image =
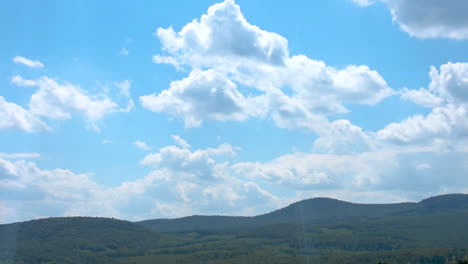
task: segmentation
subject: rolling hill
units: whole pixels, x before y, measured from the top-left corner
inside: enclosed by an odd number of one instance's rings
[[[4,225],[0,225],[0,263],[227,263],[376,263],[380,262],[395,263],[449,263],[468,258],[468,195],[453,194],[429,198],[417,203],[377,204],[357,204],[326,198],[316,198],[297,202],[274,212],[252,217],[206,216],[193,216],[175,219],[162,219],[131,222],[107,218],[77,217],[51,218]]]

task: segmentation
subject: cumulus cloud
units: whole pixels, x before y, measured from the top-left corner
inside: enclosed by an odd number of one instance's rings
[[[102,93],[94,94],[90,94],[85,90],[81,89],[79,86],[64,82],[60,82],[48,77],[42,77],[36,80],[27,80],[19,76],[12,77],[12,83],[19,86],[28,86],[37,87],[36,91],[31,97],[29,103],[29,112],[35,116],[43,116],[52,119],[57,119],[62,120],[69,119],[75,114],[84,116],[90,128],[97,130],[96,122],[100,120],[105,116],[111,113],[120,112],[127,112],[131,110],[135,104],[130,99],[126,108],[122,108],[108,96]],[[116,84],[122,95],[129,97],[130,81],[124,81]]]
[[[89,121],[97,121],[107,114],[117,111],[118,105],[105,95],[89,95],[79,87],[68,83],[62,84],[58,83],[57,81],[47,77],[44,77],[36,81],[36,85],[38,89],[31,97],[29,105],[32,113],[36,115],[44,116],[53,119],[67,119],[71,118],[72,113],[76,113],[83,114]]]
[[[338,69],[328,66],[323,62],[310,59],[304,55],[292,56],[288,62],[288,71],[283,72],[279,72],[278,77],[282,74],[283,80],[279,80],[280,87],[288,86],[292,87],[294,93],[292,97],[300,99],[304,105],[316,113],[332,114],[349,112],[343,104],[361,104],[372,105],[376,104],[394,93],[383,78],[375,71],[370,69],[366,66],[358,66],[352,65],[348,66],[343,69]]]
[[[274,64],[282,64],[288,56],[287,40],[280,35],[262,30],[255,26],[248,23],[243,16],[239,7],[235,4],[233,0],[226,0],[225,2],[213,5],[208,9],[207,14],[203,15],[200,20],[196,20],[184,26],[181,31],[176,32],[171,28],[166,29],[160,28],[157,30],[157,34],[161,40],[164,49],[173,54],[177,54],[181,58],[192,63],[199,64],[210,63],[214,61],[223,60],[227,57],[237,57],[248,58]],[[210,60],[210,62],[204,60],[206,59]]]
[[[414,0],[410,1],[400,0],[382,0],[387,4],[391,11],[393,18],[400,26],[403,30],[413,36],[420,38],[439,38],[468,39],[468,19],[465,12],[468,8],[468,2],[461,0],[444,1],[432,0]]]
[[[68,170],[59,169],[51,170],[42,170],[38,168],[36,163],[24,161],[25,160],[11,161],[0,158],[0,165],[1,177],[0,185],[2,196],[2,200],[23,200],[36,199],[40,200],[49,198],[62,201],[86,199],[91,193],[97,189],[97,185],[91,181],[88,174],[75,174]]]
[[[31,60],[21,56],[17,56],[13,58],[13,62],[25,65],[26,66],[32,68],[43,68],[44,66],[44,64],[39,61],[37,61]]]
[[[69,170],[63,169],[43,170],[35,163],[23,160],[9,161],[0,157],[0,199],[2,203],[11,208],[12,212],[8,215],[4,215],[4,221],[10,222],[14,221],[25,220],[46,216],[57,216],[66,215],[67,210],[76,206],[80,203],[93,200],[101,189],[91,178],[89,174],[76,174]],[[91,202],[88,205],[93,206]]]
[[[431,92],[444,98],[448,101],[452,103],[468,103],[468,63],[452,63],[450,62],[440,66],[440,70],[438,70],[432,66],[430,73],[431,82],[429,85],[429,89]]]
[[[444,140],[454,140],[468,137],[468,117],[466,108],[459,106],[449,105],[447,106],[434,108],[428,116],[418,115],[414,115],[399,123],[392,123],[376,133],[380,140],[389,141],[395,143],[412,143],[417,144],[430,143],[437,139]]]
[[[150,151],[152,148],[146,143],[142,141],[136,140],[138,141],[134,141],[133,144],[137,147],[145,151]]]
[[[328,126],[328,115],[349,112],[345,104],[362,104],[373,105],[394,94],[394,92],[377,72],[365,66],[350,65],[342,69],[337,69],[303,55],[289,56],[288,40],[278,34],[266,31],[246,21],[238,5],[231,0],[227,0],[209,8],[206,14],[187,24],[178,32],[171,27],[166,29],[160,28],[156,32],[162,44],[162,49],[170,56],[156,55],[152,58],[158,63],[171,63],[177,68],[184,66],[191,68],[189,76],[179,81],[172,82],[169,88],[159,93],[139,97],[142,105],[151,111],[166,113],[184,120],[186,127],[199,127],[204,120],[225,121],[243,121],[249,118],[272,118],[279,127],[311,130],[317,133],[320,127]]]
[[[399,148],[373,151],[349,155],[298,153],[283,155],[273,160],[264,163],[256,162],[248,162],[233,164],[233,169],[240,175],[244,175],[251,179],[261,180],[266,183],[289,187],[296,190],[311,190],[319,192],[328,192],[328,196],[337,197],[332,193],[346,191],[357,197],[359,192],[390,193],[400,193],[408,199],[414,199],[414,195],[423,195],[429,193],[436,194],[444,191],[453,192],[459,192],[462,186],[468,185],[468,180],[464,177],[467,168],[463,159],[467,158],[468,153],[464,151],[450,152],[438,152],[433,149]],[[439,177],[442,173],[446,177]]]
[[[159,149],[159,158],[150,163],[155,167],[149,174],[132,181],[123,182],[116,187],[106,188],[93,181],[90,174],[78,174],[66,169],[43,170],[35,163],[22,160],[11,161],[4,158],[27,158],[29,155],[3,155],[0,159],[0,200],[3,207],[12,209],[3,212],[1,222],[11,222],[47,216],[63,216],[82,215],[115,217],[132,220],[137,220],[166,217],[177,217],[195,214],[239,214],[243,215],[267,211],[277,208],[279,199],[251,181],[238,179],[230,174],[228,164],[224,161],[217,161],[221,156],[234,156],[234,148],[227,144],[223,144],[217,147],[197,150],[192,152],[172,146]],[[223,177],[223,181],[217,181],[212,177]]]
[[[208,119],[220,121],[231,120],[245,120],[249,114],[245,111],[251,101],[250,99],[243,96],[236,88],[236,84],[231,81],[222,74],[212,70],[201,71],[195,69],[190,75],[182,80],[172,82],[170,88],[161,92],[160,94],[153,94],[139,97],[143,107],[155,112],[165,112],[171,115],[183,118],[185,123],[186,127],[198,127],[204,119]]]
[[[31,155],[5,155],[0,158],[0,198],[3,208],[8,208],[2,217],[2,221],[9,222],[29,219],[41,216],[65,216],[76,215],[109,216],[132,220],[166,217],[177,217],[198,214],[220,214],[253,215],[277,209],[299,199],[321,196],[326,196],[361,202],[381,202],[412,201],[436,194],[461,191],[461,186],[468,184],[466,176],[468,148],[460,148],[453,151],[439,151],[433,148],[404,147],[350,154],[326,154],[297,152],[292,154],[285,154],[266,162],[244,162],[230,163],[228,158],[236,154],[236,148],[225,143],[213,148],[199,149],[192,151],[174,146],[166,146],[144,158],[141,163],[152,166],[152,171],[144,177],[122,183],[116,187],[106,188],[93,181],[90,174],[78,174],[66,169],[43,170],[36,163],[15,159]],[[346,127],[350,124],[337,125]]]
[[[149,165],[162,170],[168,170],[184,178],[199,179],[220,179],[224,177],[222,170],[225,164],[216,162],[216,158],[222,156],[230,156],[235,155],[236,151],[235,148],[228,144],[222,144],[215,148],[200,149],[193,152],[185,148],[180,148],[176,146],[168,146],[160,149],[159,152],[148,155],[139,163],[143,165]]]
[[[429,73],[430,81],[428,87],[415,90],[405,88],[400,91],[400,98],[431,109],[427,115],[417,114],[410,116],[402,121],[388,124],[383,128],[375,132],[365,131],[345,120],[338,120],[328,124],[323,131],[319,131],[319,138],[314,142],[313,151],[317,153],[347,154],[358,153],[380,149],[390,148],[401,145],[410,146],[430,146],[449,151],[468,140],[468,97],[466,91],[468,91],[468,63],[449,63],[436,67],[432,66]]]
[[[465,13],[468,8],[468,3],[464,0],[438,1],[440,0],[379,0],[388,6],[393,17],[393,21],[397,23],[403,31],[414,37],[426,39],[433,38],[468,39],[468,19]],[[375,1],[361,0],[351,0],[357,4],[364,7],[373,3]]]
[[[14,103],[6,101],[4,97],[0,95],[0,129],[16,129],[28,132],[33,132],[48,131],[52,129],[45,123],[28,110]]]
[[[402,122],[389,124],[376,134],[379,140],[388,141],[395,143],[413,143],[417,144],[441,142],[453,144],[468,137],[468,63],[448,63],[440,66],[440,71],[432,66],[429,74],[431,81],[427,89],[422,88],[418,90],[403,90],[402,98],[407,99],[424,106],[433,107],[430,113],[426,116],[420,115],[411,116]]]
[[[417,90],[409,90],[411,89],[404,88],[401,92],[401,99],[408,101],[410,101],[414,103],[425,107],[432,108],[439,106],[444,102],[444,100],[436,95],[435,95],[426,89],[425,88],[421,88]]]
[[[321,136],[313,142],[313,152],[317,153],[338,154],[343,154],[360,153],[372,150],[375,146],[374,137],[372,133],[363,131],[361,128],[352,124],[347,120],[336,120],[331,123],[326,132],[323,132]]]

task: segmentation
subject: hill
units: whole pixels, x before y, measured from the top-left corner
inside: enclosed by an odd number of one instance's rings
[[[468,258],[468,195],[457,194],[433,197],[417,203],[377,204],[357,204],[326,198],[317,198],[301,201],[271,213],[252,217],[194,216],[175,219],[148,220],[134,223],[115,219],[82,217],[52,218],[5,225],[0,225],[0,263],[199,263],[376,263],[380,262],[395,263],[447,263]]]
[[[211,216],[192,216],[174,219],[159,219],[142,221],[138,223],[156,232],[181,232],[211,230],[230,228],[254,228],[262,225],[288,223],[321,222],[329,223],[331,221],[364,221],[372,219],[395,216],[423,215],[429,213],[446,212],[452,210],[461,210],[468,209],[468,195],[462,194],[449,194],[426,199],[418,203],[373,204],[357,204],[329,198],[316,198],[304,200],[294,203],[284,208],[262,215],[251,217]]]

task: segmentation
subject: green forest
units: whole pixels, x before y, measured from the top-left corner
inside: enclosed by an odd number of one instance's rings
[[[355,204],[332,199],[320,198],[301,201],[268,214],[252,217],[196,216],[174,219],[149,220],[138,222],[132,222],[109,218],[79,217],[50,218],[10,224],[0,225],[0,264],[71,263],[251,263],[453,263],[468,264],[468,195],[459,194],[434,197],[415,203],[385,204]]]

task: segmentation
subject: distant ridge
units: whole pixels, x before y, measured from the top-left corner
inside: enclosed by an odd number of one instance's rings
[[[133,222],[101,217],[57,217],[0,225],[0,264],[98,263],[102,264],[165,263],[205,263],[212,264],[257,263],[262,264],[281,263],[324,263],[328,264],[349,263],[423,263],[428,264],[451,263],[446,260],[468,259],[468,194],[453,194],[433,197],[414,203],[376,204],[358,204],[327,198],[316,198],[300,201],[278,210],[266,214],[250,217],[220,216],[192,216],[173,219],[161,219]]]
[[[378,217],[391,216],[416,215],[431,212],[441,212],[460,209],[468,209],[468,194],[448,194],[428,198],[418,202],[388,203],[390,204],[365,204],[353,203],[331,198],[318,197],[299,201],[288,206],[266,214],[250,217],[228,216],[202,216],[198,215],[172,219],[158,219],[136,222],[157,232],[180,232],[202,230],[210,230],[223,228],[252,227],[269,224],[278,224],[288,222],[307,222],[333,219],[338,220],[346,218],[365,220]]]

